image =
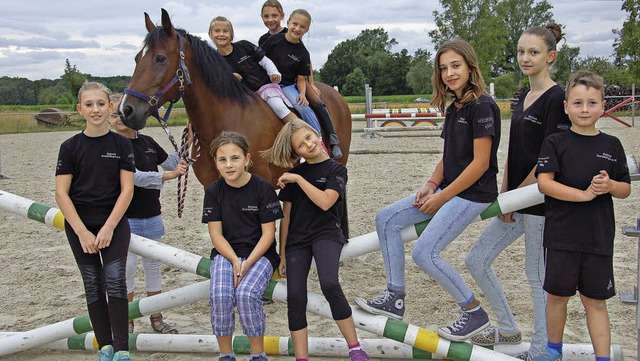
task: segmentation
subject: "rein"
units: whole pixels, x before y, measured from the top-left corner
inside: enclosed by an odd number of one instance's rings
[[[187,163],[187,171],[184,175],[184,184],[182,181],[182,174],[178,178],[178,218],[182,216],[187,187],[188,173],[188,169],[191,164],[197,161],[200,155],[200,148],[199,141],[194,130],[193,132],[194,146],[196,150],[196,155],[192,158],[189,153],[188,135],[189,131],[188,126],[184,128],[180,149],[168,127],[168,121],[173,105],[183,97],[185,88],[185,80],[187,85],[191,85],[191,80],[188,69],[185,63],[185,54],[183,50],[183,43],[181,34],[176,31],[179,47],[179,55],[178,66],[175,76],[165,86],[152,96],[150,96],[127,87],[123,91],[124,94],[128,94],[147,102],[152,108],[151,116],[157,119],[164,131],[167,135],[179,157]],[[174,99],[169,101],[170,104],[165,112],[162,118],[159,113],[158,100],[163,96],[176,84],[179,84],[179,95]]]

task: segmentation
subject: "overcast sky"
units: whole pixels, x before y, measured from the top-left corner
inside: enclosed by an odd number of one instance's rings
[[[154,22],[160,23],[160,9],[165,8],[171,16],[173,24],[209,41],[207,34],[209,22],[214,16],[223,15],[230,19],[235,29],[235,40],[247,39],[255,43],[266,30],[260,18],[260,11],[263,0],[191,1],[87,0],[83,1],[53,0],[0,0],[0,76],[23,77],[33,80],[45,78],[54,80],[62,75],[66,58],[82,72],[98,76],[132,75],[134,67],[134,57],[140,48],[146,32],[143,13],[148,12]],[[281,0],[287,17],[293,9],[304,8],[310,12],[314,22],[304,40],[311,54],[313,67],[320,69],[331,50],[342,41],[355,38],[362,30],[383,27],[398,43],[393,52],[406,48],[411,55],[418,48],[434,49],[427,32],[434,28],[432,11],[441,9],[437,0],[327,0],[317,1]],[[627,13],[621,11],[622,0],[549,0],[556,21],[564,25],[568,45],[581,48],[580,57],[588,56],[611,57],[614,38],[611,29],[621,29]]]

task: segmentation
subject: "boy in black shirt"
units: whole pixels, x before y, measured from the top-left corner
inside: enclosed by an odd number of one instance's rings
[[[536,172],[540,191],[545,194],[546,212],[543,244],[546,251],[546,275],[543,288],[547,293],[546,317],[548,337],[547,351],[535,358],[534,361],[553,361],[562,359],[562,339],[567,313],[567,301],[578,290],[586,312],[587,324],[597,361],[610,361],[610,329],[606,301],[615,294],[612,259],[615,224],[612,197],[625,198],[630,194],[630,178],[623,147],[617,138],[603,133],[596,129],[595,124],[604,112],[604,91],[602,78],[590,72],[580,71],[572,75],[567,86],[564,107],[572,123],[570,131],[550,135],[544,142],[540,152]]]

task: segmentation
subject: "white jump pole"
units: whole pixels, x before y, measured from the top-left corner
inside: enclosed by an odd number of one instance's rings
[[[219,348],[215,336],[211,335],[181,334],[130,334],[129,339],[130,351],[178,353],[219,353]],[[447,359],[443,356],[432,354],[393,340],[381,338],[382,339],[360,339],[361,345],[371,357],[381,359],[409,359],[436,360]],[[309,355],[315,357],[348,357],[348,347],[346,341],[342,338],[320,337],[309,337]],[[89,332],[45,345],[41,348],[52,350],[79,350],[98,351],[98,346],[93,333]],[[265,351],[268,355],[293,356],[293,346],[290,337],[270,336],[264,336]],[[589,344],[570,344],[563,348],[563,361],[583,361],[593,356],[593,347]],[[237,354],[250,354],[250,345],[247,337],[243,335],[233,336],[233,352]],[[493,347],[497,352],[513,355],[529,349],[531,344],[524,342],[517,345],[500,345]],[[623,356],[621,346],[615,345],[611,349],[611,361],[623,361]],[[20,334],[11,332],[0,333],[0,338]]]
[[[7,355],[21,351],[45,345],[52,342],[70,337],[90,331],[92,329],[88,315],[85,315],[56,323],[41,327],[9,337],[0,338],[0,356]],[[139,317],[161,311],[170,308],[189,304],[202,299],[208,299],[209,295],[209,280],[204,281],[166,292],[129,303],[129,316]]]

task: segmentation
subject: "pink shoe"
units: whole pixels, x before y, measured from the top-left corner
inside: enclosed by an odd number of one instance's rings
[[[369,361],[369,357],[367,353],[364,351],[360,349],[361,350],[353,350],[349,352],[350,361]]]

